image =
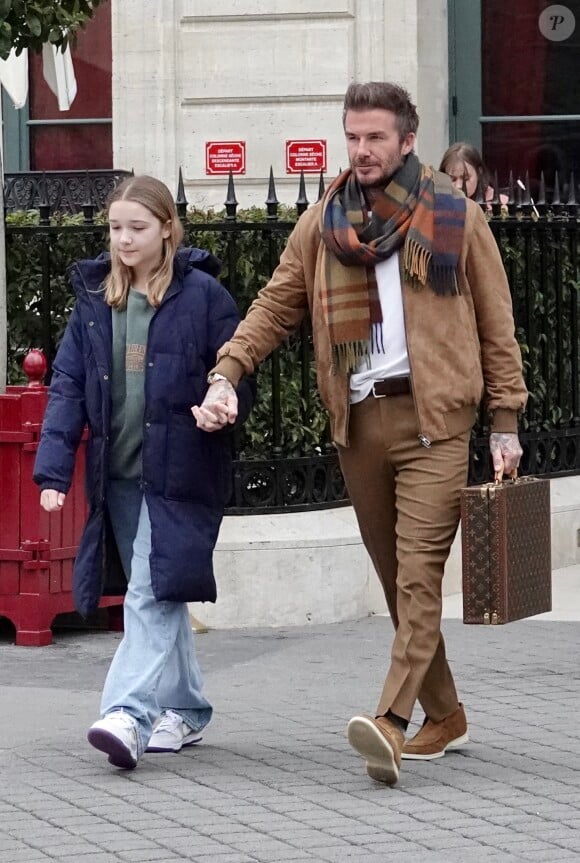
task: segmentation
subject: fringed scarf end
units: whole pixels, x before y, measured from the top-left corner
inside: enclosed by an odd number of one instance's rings
[[[429,281],[435,294],[442,296],[449,296],[460,295],[460,290],[455,270],[448,267],[440,267],[430,266]]]
[[[410,280],[414,282],[418,280],[422,285],[426,284],[428,278],[429,268],[432,256],[431,251],[425,248],[413,239],[408,239],[404,247],[404,269]]]
[[[459,295],[460,291],[455,268],[448,266],[434,265],[432,252],[425,249],[414,240],[410,240],[405,244],[404,255],[404,265],[405,277],[414,289],[419,289],[429,283],[434,293],[441,296],[450,295]]]
[[[347,374],[355,371],[359,363],[364,357],[368,356],[368,341],[356,341],[332,346],[332,373],[335,375],[339,373]]]

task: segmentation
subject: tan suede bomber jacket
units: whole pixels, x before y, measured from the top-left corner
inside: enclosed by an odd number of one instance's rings
[[[464,239],[458,267],[459,295],[438,296],[428,286],[418,289],[402,281],[403,305],[412,387],[420,432],[426,443],[449,438],[468,430],[474,423],[477,407],[483,398],[495,432],[517,432],[518,414],[525,408],[527,393],[522,374],[521,352],[515,338],[511,298],[505,273],[497,245],[480,207],[468,198]],[[336,444],[348,447],[349,392],[348,376],[331,370],[331,346],[323,315],[319,278],[322,244],[320,233],[321,203],[304,212],[291,234],[278,266],[268,284],[260,291],[234,335],[219,351],[215,371],[225,375],[235,386],[243,375],[251,373],[298,325],[308,310],[311,316],[318,385],[322,401],[330,415],[332,437]]]

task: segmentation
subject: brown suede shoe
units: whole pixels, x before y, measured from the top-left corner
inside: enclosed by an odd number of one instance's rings
[[[438,722],[427,719],[417,734],[410,740],[405,743],[402,753],[402,758],[409,760],[430,760],[442,757],[447,751],[456,749],[469,741],[466,718],[462,703],[450,716]]]
[[[359,715],[352,718],[348,724],[347,732],[349,742],[366,760],[366,767],[368,775],[374,780],[392,785],[398,781],[401,759],[401,754],[404,742],[404,734],[400,729],[384,717],[373,718],[367,715]]]

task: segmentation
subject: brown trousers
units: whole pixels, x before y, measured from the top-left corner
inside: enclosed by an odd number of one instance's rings
[[[428,448],[420,445],[418,423],[411,394],[376,399],[371,396],[351,408],[348,448],[339,447],[340,463],[364,543],[380,579],[395,628],[390,664],[377,710],[378,716],[390,711],[409,720],[417,698],[429,718],[439,722],[458,707],[457,692],[446,657],[444,641],[441,634],[442,584],[445,563],[458,526],[460,489],[466,484],[470,431],[448,440],[435,442]]]

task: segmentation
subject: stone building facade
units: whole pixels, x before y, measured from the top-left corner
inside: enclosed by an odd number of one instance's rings
[[[113,149],[115,166],[153,173],[175,187],[177,166],[182,166],[188,200],[200,206],[222,205],[227,177],[207,174],[206,149],[208,142],[242,142],[245,146],[245,173],[236,176],[236,189],[241,205],[264,204],[270,166],[275,174],[278,197],[289,204],[296,200],[297,178],[286,171],[286,141],[325,141],[327,175],[332,178],[346,161],[341,121],[342,98],[351,80],[393,80],[405,86],[418,104],[421,120],[418,148],[422,160],[437,162],[448,143],[447,0],[283,0],[166,0],[152,5],[141,0],[112,0],[113,84]],[[307,194],[312,200],[320,175],[308,173]]]

